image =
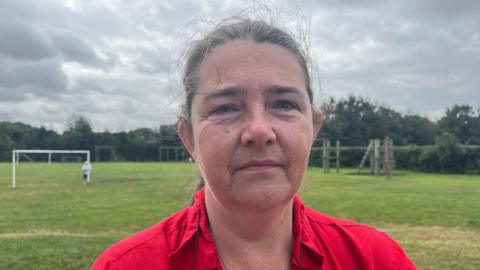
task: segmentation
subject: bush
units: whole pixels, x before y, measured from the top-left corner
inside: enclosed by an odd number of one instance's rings
[[[459,143],[456,137],[448,133],[444,133],[443,135],[436,137],[435,142],[435,151],[438,161],[438,165],[437,171],[442,172],[461,173],[465,173],[465,161],[464,152]]]
[[[429,149],[424,149],[421,153],[418,160],[417,169],[421,171],[432,172],[438,172],[438,171],[440,167],[438,157],[435,148],[427,148]]]
[[[363,156],[365,150],[361,149],[347,149],[349,150],[342,149],[340,152],[340,167],[357,167],[360,163]],[[323,167],[323,152],[321,148],[317,148],[311,152],[308,166],[313,167]],[[336,163],[335,147],[331,147],[330,157],[331,155],[330,168],[334,168]]]
[[[480,147],[470,146],[462,146],[456,138],[450,134],[446,133],[435,138],[435,144],[428,146],[421,146],[411,145],[395,150],[394,155],[396,164],[396,168],[431,172],[456,173],[480,174]],[[341,167],[358,167],[366,149],[352,149],[346,150],[342,150],[340,154],[341,156]],[[321,167],[323,163],[321,147],[312,151],[309,162],[309,166],[317,167]],[[335,159],[331,159],[331,168],[335,168]],[[369,167],[369,159],[366,160],[365,167]],[[332,149],[331,156],[334,157],[334,149]]]
[[[480,173],[480,148],[470,148],[467,146],[462,146],[456,137],[448,133],[444,133],[444,134],[435,138],[435,145],[430,148],[423,148],[419,157],[418,162],[415,166],[418,170],[430,172],[457,173],[466,173],[475,174]]]
[[[394,152],[394,155],[396,163],[396,167],[398,168],[414,170],[418,170],[420,161],[421,155],[424,152],[421,150],[426,148],[425,146],[421,148],[415,145],[409,145],[407,149],[398,150]]]
[[[480,148],[473,149],[469,148],[465,148],[465,155],[466,167],[465,172],[469,174],[480,174]]]

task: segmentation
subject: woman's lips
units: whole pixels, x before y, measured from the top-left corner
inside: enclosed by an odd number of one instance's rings
[[[253,172],[258,173],[265,172],[269,172],[273,170],[274,169],[281,167],[281,163],[277,162],[273,160],[259,160],[257,161],[251,161],[244,164],[239,167],[236,171]]]

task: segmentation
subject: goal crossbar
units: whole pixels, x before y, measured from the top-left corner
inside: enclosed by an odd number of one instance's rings
[[[35,153],[42,154],[48,154],[48,163],[51,164],[51,155],[54,154],[86,154],[86,161],[90,163],[90,151],[88,150],[13,150],[12,153],[12,188],[16,188],[16,165],[18,164],[19,158],[19,154]],[[87,181],[90,182],[90,175],[88,175],[88,177]]]

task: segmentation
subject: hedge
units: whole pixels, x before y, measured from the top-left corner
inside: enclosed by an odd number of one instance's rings
[[[395,147],[394,155],[396,168],[430,172],[473,174],[480,174],[480,146],[464,145],[460,145],[455,137],[449,134],[444,134],[435,138],[435,145],[425,146],[421,146],[411,145],[399,147]],[[347,148],[343,148],[340,153],[340,167],[358,167],[366,149]],[[323,163],[322,150],[312,151],[309,162],[309,166],[317,167],[321,167]],[[335,154],[333,149],[331,153],[332,158],[330,165],[331,169],[335,167]],[[368,158],[364,166],[369,167]]]

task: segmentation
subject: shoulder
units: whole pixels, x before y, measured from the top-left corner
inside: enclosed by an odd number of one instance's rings
[[[152,226],[115,244],[102,253],[96,260],[91,270],[111,270],[134,269],[169,269],[168,255],[174,251],[181,243],[190,222],[193,209],[189,207],[177,212],[159,223]]]
[[[370,226],[343,219],[331,217],[306,207],[304,218],[304,233],[309,234],[313,240],[312,244],[317,246],[323,250],[327,256],[333,257],[337,260],[348,261],[355,261],[357,265],[371,266],[373,265],[380,269],[416,269],[412,263],[398,243],[385,233]]]
[[[340,240],[352,242],[357,241],[365,242],[366,240],[371,241],[376,241],[380,242],[389,241],[390,238],[384,233],[372,227],[352,221],[344,219],[336,218],[327,215],[306,207],[305,209],[304,222],[304,231],[310,234],[319,236],[324,242],[328,243],[333,242],[331,243],[338,242]]]

